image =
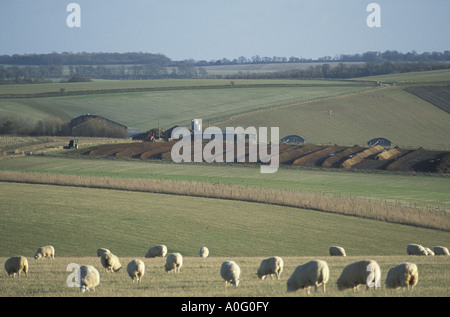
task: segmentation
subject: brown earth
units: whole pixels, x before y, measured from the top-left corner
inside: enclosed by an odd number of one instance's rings
[[[331,167],[337,167],[341,165],[343,161],[347,159],[347,158],[356,153],[361,152],[364,148],[361,147],[357,145],[352,146],[354,147],[349,147],[333,155],[328,156],[330,157],[325,158],[321,166],[326,168]]]
[[[320,163],[320,159],[325,158],[329,156],[337,151],[341,149],[341,147],[339,146],[330,146],[318,150],[313,152],[309,154],[304,155],[296,159],[292,164],[298,166],[318,166]]]
[[[450,113],[450,85],[445,86],[418,86],[408,87],[403,90],[413,94],[422,99],[447,112]]]
[[[341,168],[363,170],[370,170],[412,172],[421,172],[447,174],[450,172],[450,151],[433,151],[420,148],[413,150],[403,150],[399,148],[393,148],[377,146],[373,147],[363,147],[356,145],[352,147],[332,146],[322,146],[310,144],[302,145],[291,145],[281,144],[279,150],[279,161],[281,165],[289,165],[328,168]],[[123,158],[131,158],[147,160],[171,160],[171,149],[176,141],[169,142],[140,142],[99,145],[66,152],[66,155],[77,156]],[[215,154],[223,157],[223,161],[226,161],[226,144],[223,148],[224,152]],[[246,146],[246,154],[245,163],[249,163],[248,152],[248,146]],[[234,163],[238,158],[234,157]],[[208,144],[204,142],[203,147]],[[238,153],[235,148],[234,153]]]

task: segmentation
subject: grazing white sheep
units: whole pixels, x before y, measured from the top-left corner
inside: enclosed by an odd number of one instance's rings
[[[359,285],[366,284],[366,290],[370,287],[374,286],[374,288],[380,287],[379,282],[380,282],[381,272],[379,266],[375,261],[371,260],[365,260],[352,263],[346,266],[337,280],[337,286],[339,290],[344,290],[352,288],[353,290],[357,290]]]
[[[344,256],[345,258],[346,254],[345,249],[339,246],[332,246],[329,248],[329,252],[330,256]]]
[[[110,252],[106,252],[101,255],[101,263],[105,270],[109,272],[119,272],[122,267],[118,257],[112,253]]]
[[[430,256],[434,256],[435,254],[430,248],[426,247],[424,247],[427,254],[425,255]]]
[[[167,247],[164,245],[159,245],[150,248],[145,256],[147,258],[161,257],[165,257],[167,253]]]
[[[26,257],[22,256],[17,256],[7,259],[4,265],[6,271],[8,275],[14,278],[16,277],[16,273],[20,278],[20,273],[23,272],[25,273],[26,277],[28,277],[28,272],[29,266]]]
[[[128,263],[127,267],[127,271],[129,275],[133,282],[136,280],[139,283],[144,275],[145,273],[145,265],[143,261],[139,259],[135,259]]]
[[[313,260],[304,264],[297,266],[287,282],[287,292],[293,292],[299,289],[306,289],[306,293],[309,294],[309,286],[315,286],[315,292],[317,292],[318,285],[322,284],[322,289],[324,294],[326,291],[326,284],[329,278],[329,269],[328,265],[325,261],[319,260]]]
[[[101,255],[107,252],[110,252],[110,250],[105,248],[100,248],[98,249],[97,250],[97,256],[99,257],[103,256]]]
[[[407,250],[406,250],[408,255],[421,255],[425,256],[427,255],[427,251],[426,250],[422,245],[416,244],[410,244],[407,246]]]
[[[225,280],[225,285],[228,286],[228,284],[235,285],[236,287],[239,285],[240,281],[240,275],[241,271],[239,266],[238,265],[238,264],[233,261],[226,261],[222,263],[220,273],[221,277]]]
[[[96,268],[90,265],[84,265],[80,267],[80,291],[83,292],[92,290],[95,291],[95,287],[99,286],[100,281],[100,277],[99,273]]]
[[[450,254],[448,248],[443,246],[435,246],[434,245],[433,250],[435,254],[436,255],[440,255],[449,256]]]
[[[393,267],[388,271],[385,283],[386,288],[390,288],[395,289],[402,287],[406,287],[411,290],[418,282],[418,269],[416,264],[407,262]]]
[[[209,253],[209,249],[206,247],[202,247],[199,252],[199,256],[203,258],[204,258],[208,257]]]
[[[281,257],[276,256],[269,258],[268,258],[261,261],[260,266],[258,269],[257,274],[258,278],[259,278],[263,280],[268,276],[266,275],[270,275],[273,280],[273,275],[274,273],[278,281],[283,270],[284,263]]]
[[[181,254],[179,253],[172,253],[167,256],[166,263],[164,267],[166,272],[173,271],[174,269],[174,272],[180,272],[180,270],[183,264],[183,258]]]
[[[39,248],[38,248],[37,252],[36,252],[34,257],[35,259],[39,259],[48,257],[49,258],[54,259],[55,255],[55,250],[53,246],[44,246]]]

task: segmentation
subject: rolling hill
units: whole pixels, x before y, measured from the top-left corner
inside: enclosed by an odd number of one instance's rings
[[[99,115],[128,126],[144,129],[159,127],[169,128],[176,124],[189,125],[192,118],[199,118],[211,122],[226,119],[233,115],[307,101],[340,96],[370,90],[376,88],[373,84],[336,81],[266,81],[252,80],[235,81],[231,84],[230,80],[173,80],[100,82],[73,84],[66,86],[60,84],[28,85],[12,86],[9,92],[5,92],[6,87],[0,87],[0,106],[2,110],[0,117],[15,115],[36,120],[54,116],[66,121],[85,113]],[[64,86],[64,92],[59,91]]]
[[[32,125],[34,120],[56,117],[66,121],[85,113],[99,115],[128,126],[146,130],[158,127],[167,129],[175,125],[189,126],[191,119],[202,118],[205,126],[212,125],[223,128],[230,126],[280,127],[280,137],[293,134],[299,135],[311,144],[365,145],[371,138],[384,137],[403,148],[449,149],[450,115],[429,102],[406,91],[409,86],[435,87],[450,82],[450,70],[433,71],[363,78],[356,80],[235,80],[196,80],[102,81],[87,83],[0,86],[0,117],[17,116],[25,117]],[[391,83],[389,85],[375,85],[379,81]],[[50,96],[38,95],[45,93],[54,94]]]
[[[396,85],[374,91],[303,103],[235,116],[231,119],[218,123],[218,127],[253,126],[280,127],[280,138],[289,135],[298,135],[302,137],[309,143],[322,144],[357,145],[366,145],[369,140],[376,137],[383,137],[392,141],[394,145],[406,148],[424,147],[430,149],[449,149],[450,125],[450,114],[430,103],[404,90],[404,86]]]

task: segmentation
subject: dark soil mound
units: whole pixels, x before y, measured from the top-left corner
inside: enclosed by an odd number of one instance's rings
[[[343,168],[344,165],[348,169],[413,172],[450,173],[450,152],[442,151],[431,151],[420,148],[413,150],[402,150],[398,148],[384,148],[380,146],[372,147],[361,147],[357,145],[351,147],[331,146],[321,146],[310,144],[298,146],[282,144],[279,149],[279,164],[286,165],[331,168]],[[169,142],[139,142],[101,145],[83,149],[68,151],[66,155],[101,157],[126,158],[162,160],[171,160],[171,150],[176,141]],[[223,161],[226,161],[226,153],[227,147],[224,143]],[[236,146],[234,150],[235,155],[234,162],[238,162]],[[247,154],[245,158],[245,163],[250,162]],[[246,155],[248,152],[248,146],[246,146]],[[215,153],[220,156],[220,153]]]

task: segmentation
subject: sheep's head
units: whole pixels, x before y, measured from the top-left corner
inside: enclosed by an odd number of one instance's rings
[[[122,268],[121,264],[118,268],[114,268],[114,270],[113,268],[114,272],[119,272]]]
[[[260,279],[264,280],[266,276],[264,275],[259,271],[255,273],[259,279]]]
[[[239,285],[240,281],[239,279],[235,280],[230,281],[230,284],[235,285],[237,287]]]
[[[294,290],[293,286],[291,285],[289,281],[287,283],[287,290],[286,288],[287,292],[293,292]]]

